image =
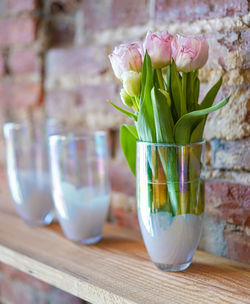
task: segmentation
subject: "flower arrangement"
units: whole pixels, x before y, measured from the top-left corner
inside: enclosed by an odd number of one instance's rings
[[[134,175],[136,174],[136,142],[139,141],[163,144],[186,145],[202,141],[204,128],[208,114],[224,106],[229,101],[228,97],[213,105],[214,100],[222,84],[222,77],[215,83],[200,103],[199,100],[200,85],[199,70],[207,63],[209,47],[205,36],[187,36],[179,34],[172,36],[166,31],[154,32],[148,32],[143,43],[139,42],[128,44],[123,44],[115,48],[109,57],[115,75],[123,84],[120,94],[123,104],[132,109],[132,111],[122,108],[109,101],[114,107],[135,121],[133,125],[122,125],[120,134],[122,148],[130,168]],[[177,162],[174,156],[168,155],[168,164],[160,154],[165,175],[175,180]],[[174,194],[170,198],[172,215],[180,214],[184,212],[178,204],[175,196],[178,190],[168,191]],[[184,207],[186,213],[189,207]],[[188,193],[189,199],[193,194]],[[192,167],[189,172],[192,176]],[[190,213],[195,212],[189,209]]]

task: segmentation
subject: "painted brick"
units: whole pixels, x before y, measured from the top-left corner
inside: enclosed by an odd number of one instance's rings
[[[248,29],[243,31],[242,30],[240,39],[241,43],[241,51],[243,58],[243,62],[242,67],[246,69],[249,69],[250,67],[250,29]]]
[[[36,37],[37,24],[35,19],[31,17],[22,17],[22,18],[1,20],[0,23],[0,46],[4,46],[20,44],[27,44],[32,42],[35,41]]]
[[[36,51],[35,51],[31,49],[26,49],[28,50],[15,51],[10,54],[9,59],[9,69],[11,73],[16,74],[17,74],[37,73],[41,72],[41,65],[39,56]]]
[[[36,105],[41,103],[42,101],[42,87],[41,83],[27,83],[7,82],[9,83],[4,83],[0,84],[0,102],[5,103],[5,105],[19,107],[17,108],[24,107],[28,107]]]
[[[203,1],[195,0],[183,0],[179,1],[171,0],[156,0],[155,13],[155,19],[157,23],[167,23],[181,21],[192,21],[202,19],[215,18],[229,16],[240,16],[244,15],[248,13],[248,0],[229,0],[231,1],[223,0],[224,1],[218,0],[213,1],[207,0]]]
[[[130,26],[147,23],[149,17],[148,14],[148,0],[128,0],[124,1],[116,0],[106,1],[105,6],[104,3],[97,0],[87,1],[89,0],[84,0],[82,6],[84,15],[85,25],[86,30],[89,31],[101,30],[109,28],[114,28],[122,26]]]
[[[46,70],[47,76],[59,76],[64,73],[71,74],[86,74],[90,76],[99,74],[104,72],[107,68],[107,63],[106,52],[103,47],[93,46],[88,47],[84,47],[65,49],[52,49],[48,51],[46,58]]]
[[[48,34],[49,46],[52,47],[56,47],[65,45],[69,45],[74,43],[75,31],[75,21],[73,17],[71,16],[55,16],[51,18],[50,19],[48,23]]]
[[[248,110],[247,102],[250,98],[250,90],[246,87],[240,87],[231,89],[231,96],[229,101],[227,105],[217,111],[211,113],[208,117],[205,129],[204,136],[206,140],[210,140],[213,138],[217,138],[224,139],[230,141],[235,140],[242,139],[250,135],[250,125],[246,122],[246,118]],[[223,96],[226,97],[227,93]],[[219,92],[218,96],[221,94]]]
[[[224,181],[217,180],[213,181],[206,181],[206,210],[208,214],[224,221],[238,225],[245,225],[250,226],[250,186],[231,183]]]
[[[250,138],[242,140],[236,141],[229,141],[229,142],[222,140],[214,139],[210,142],[212,150],[212,167],[220,169],[237,169],[250,170]]]
[[[228,250],[226,256],[231,259],[250,264],[250,236],[243,234],[239,232],[231,231],[225,231],[224,236],[227,243]]]
[[[36,0],[17,0],[19,1],[13,0],[2,0],[1,11],[0,9],[0,14],[14,14],[22,12],[31,12],[38,8],[38,1]]]
[[[222,221],[211,216],[208,215],[210,214],[205,213],[204,216],[203,227],[198,249],[220,256],[225,256],[227,251],[227,243],[224,238],[224,233],[225,223]]]

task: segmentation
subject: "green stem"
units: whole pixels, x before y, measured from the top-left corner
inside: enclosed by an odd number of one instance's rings
[[[189,99],[189,102],[187,107],[189,111],[193,111],[195,109],[194,102],[195,104],[194,97],[194,88],[193,73],[191,72],[189,73],[187,74],[189,74],[188,79],[189,93],[190,95],[188,99]]]
[[[163,78],[161,69],[156,69],[156,72],[159,83],[160,89],[166,90],[165,89],[164,79]]]
[[[136,102],[133,103],[134,109],[136,112],[139,112],[139,99],[136,95],[134,98],[134,101]]]
[[[187,93],[186,95],[187,91],[187,77],[188,73],[183,72],[182,75],[182,85],[183,99],[181,105],[181,116],[185,114],[186,114],[187,110]]]

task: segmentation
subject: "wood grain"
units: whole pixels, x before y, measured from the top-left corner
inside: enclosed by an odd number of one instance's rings
[[[9,203],[1,201],[0,206],[0,257],[1,261],[44,281],[92,303],[120,304],[127,303],[152,304],[181,303],[250,303],[250,266],[231,261],[227,259],[215,256],[199,251],[195,254],[194,262],[186,271],[178,273],[166,273],[159,270],[153,265],[148,256],[139,235],[134,232],[109,225],[105,227],[102,241],[96,245],[88,246],[79,246],[67,240],[64,236],[58,224],[53,224],[47,227],[41,227],[31,228],[25,225],[17,215]]]

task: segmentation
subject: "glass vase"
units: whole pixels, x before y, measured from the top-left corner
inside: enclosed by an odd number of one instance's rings
[[[142,142],[137,142],[137,170],[136,174],[137,184],[137,208],[140,227],[146,248],[151,259],[158,268],[165,271],[180,271],[186,269],[191,263],[194,253],[197,248],[200,238],[203,219],[205,195],[205,141],[200,142],[188,145],[176,145],[158,144]]]
[[[13,200],[18,213],[28,225],[34,226],[50,224],[53,219],[54,209],[52,200],[49,168],[48,149],[46,131],[44,125],[30,122],[26,122],[22,123],[6,123],[4,126],[4,133],[6,145],[6,157],[8,181]]]
[[[67,238],[79,244],[92,244],[97,242],[101,239],[102,229],[107,216],[109,205],[110,193],[109,174],[108,170],[109,156],[105,131],[94,132],[57,134],[49,136],[49,145],[51,169],[52,181],[52,189],[53,197],[58,219],[63,231]]]

